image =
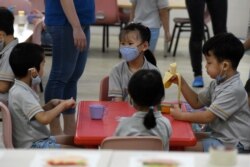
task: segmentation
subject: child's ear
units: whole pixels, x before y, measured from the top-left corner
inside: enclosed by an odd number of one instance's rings
[[[148,40],[147,42],[146,40],[143,44],[143,51],[144,51],[148,50],[149,46]]]
[[[28,70],[30,73],[32,77],[36,77],[38,74],[37,70],[35,69],[37,68],[29,68]]]
[[[230,64],[228,61],[224,61],[226,62],[223,62],[223,70],[227,70]]]

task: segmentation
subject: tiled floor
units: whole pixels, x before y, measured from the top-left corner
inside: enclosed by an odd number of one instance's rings
[[[112,67],[116,64],[121,61],[118,55],[118,37],[116,33],[113,33],[110,37],[110,47],[107,52],[103,53],[102,54],[101,49],[102,39],[100,34],[96,33],[92,35],[92,39],[90,47],[90,52],[85,71],[79,82],[78,87],[78,100],[98,100],[99,92],[99,84],[101,79],[106,75],[108,75]],[[177,71],[182,74],[190,85],[193,79],[193,74],[191,68],[189,55],[188,50],[188,39],[182,37],[179,42],[179,46],[177,52],[176,57],[172,57],[171,55],[167,57],[163,57],[163,38],[160,38],[158,43],[157,48],[155,55],[157,59],[158,66],[163,75],[169,68],[169,64],[173,62],[177,62]],[[250,56],[250,51],[243,57],[238,69],[240,72],[242,81],[245,83],[248,77],[249,72]],[[177,88],[175,85],[170,88],[166,90],[165,100],[173,100],[177,99]],[[43,79],[43,85],[46,85],[48,75],[50,70],[51,62],[51,57],[46,57],[46,73]],[[206,85],[210,80],[205,70],[203,65],[203,71],[204,78]],[[0,126],[0,135],[3,129]],[[116,28],[114,31],[112,30],[109,32],[117,32]],[[43,94],[40,94],[42,99],[43,99]],[[0,148],[3,147],[0,143]],[[196,90],[199,91],[199,89]]]

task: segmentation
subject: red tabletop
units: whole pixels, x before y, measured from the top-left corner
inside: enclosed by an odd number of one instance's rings
[[[81,101],[78,105],[77,127],[75,136],[74,141],[76,145],[87,146],[96,146],[100,145],[103,139],[107,137],[112,136],[119,122],[119,118],[124,117],[128,117],[132,115],[135,111],[133,107],[126,102],[92,101]],[[165,115],[170,121],[172,126],[173,132],[170,138],[170,147],[179,147],[194,146],[197,142],[190,123],[181,121],[174,120],[170,115]],[[105,114],[102,120],[93,120],[90,118],[89,107],[90,104],[101,104],[105,106]],[[183,104],[181,109],[185,110],[185,106]]]

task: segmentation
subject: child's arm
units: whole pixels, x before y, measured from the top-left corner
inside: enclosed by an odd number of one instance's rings
[[[246,50],[250,49],[250,38],[249,38],[244,42],[244,46],[245,50]]]
[[[53,99],[51,100],[43,106],[43,109],[46,111],[53,109],[55,107],[63,101],[65,100],[57,99]]]
[[[174,119],[178,120],[191,122],[193,123],[197,123],[206,124],[212,122],[216,117],[216,115],[212,113],[212,112],[208,110],[199,112],[200,111],[194,112],[182,112],[178,106],[179,105],[175,105],[174,108],[174,110],[171,110],[170,114],[172,115]]]
[[[39,122],[46,125],[50,123],[50,122],[62,112],[70,108],[74,108],[76,104],[74,99],[70,99],[66,100],[62,100],[57,106],[52,109],[48,110],[49,111],[40,112],[35,115],[35,119]]]
[[[0,93],[2,93],[3,94],[8,92],[12,84],[12,82],[6,81],[2,81],[1,79],[0,84]]]
[[[195,109],[201,108],[204,106],[199,102],[197,93],[193,91],[181,75],[181,91],[183,95],[187,101],[191,106],[191,107]],[[177,75],[175,75],[171,78],[171,82],[178,84],[178,80]]]

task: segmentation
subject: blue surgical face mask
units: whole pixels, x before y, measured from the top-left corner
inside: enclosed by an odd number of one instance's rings
[[[121,46],[120,48],[120,52],[122,56],[122,58],[126,60],[127,62],[131,61],[135,59],[139,56],[139,51],[137,47],[131,47],[125,46]]]
[[[32,77],[32,86],[36,86],[40,84],[41,83],[41,79],[38,74],[36,77]]]

